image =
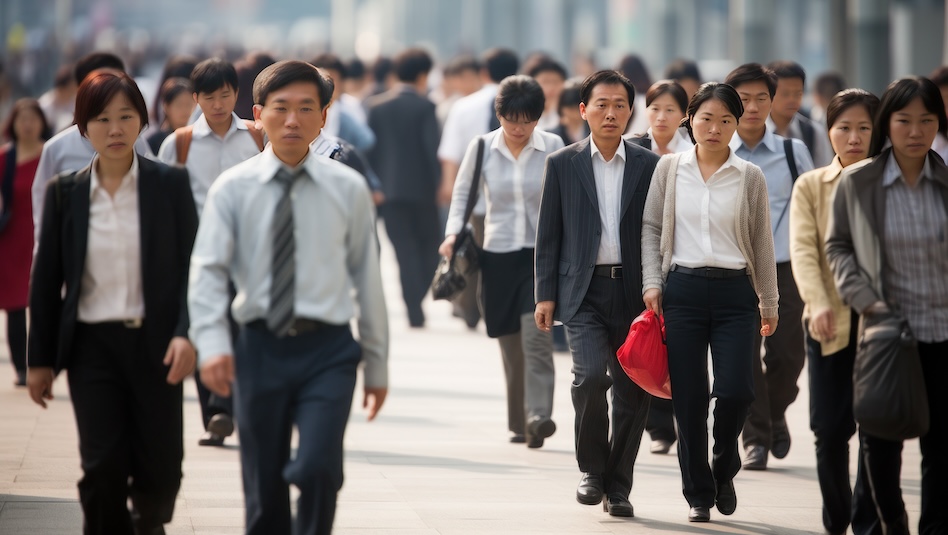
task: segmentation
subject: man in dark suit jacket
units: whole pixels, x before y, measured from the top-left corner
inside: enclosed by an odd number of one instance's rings
[[[421,305],[438,262],[441,227],[436,202],[436,194],[440,180],[440,169],[436,154],[439,141],[439,131],[434,104],[425,97],[428,75],[432,67],[432,58],[422,49],[409,49],[395,57],[395,70],[400,82],[397,86],[381,94],[367,99],[368,121],[377,138],[376,144],[367,154],[371,166],[380,176],[386,201],[380,209],[388,235],[394,247],[399,265],[403,296],[412,328],[424,326],[424,316]]]
[[[619,364],[615,353],[625,339],[633,318],[643,311],[640,239],[645,199],[658,156],[621,138],[630,118],[634,90],[628,79],[614,71],[600,71],[587,78],[582,85],[580,110],[591,129],[591,137],[560,150],[548,158],[539,216],[536,251],[536,321],[539,328],[549,330],[555,320],[565,323],[573,357],[572,399],[576,413],[575,427],[576,457],[583,475],[576,493],[578,502],[592,506],[606,499],[606,509],[612,516],[634,516],[628,497],[632,487],[632,471],[648,413],[649,395],[630,380]],[[612,436],[610,440],[606,391],[612,386],[613,415]]]

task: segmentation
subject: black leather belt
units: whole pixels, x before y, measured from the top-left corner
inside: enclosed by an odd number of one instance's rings
[[[296,318],[286,334],[291,337],[314,332],[332,326],[331,324],[316,320],[301,318]],[[246,326],[249,328],[270,332],[265,319],[258,319],[247,323]]]
[[[129,319],[89,323],[79,322],[83,325],[94,326],[98,326],[121,327],[127,329],[140,329],[144,323],[144,318],[131,318]]]
[[[614,279],[622,279],[622,265],[596,265],[593,271],[593,275],[603,277]]]
[[[747,272],[746,268],[742,269],[731,269],[711,267],[690,268],[677,265],[671,267],[671,271],[689,275],[697,276],[714,279],[720,279],[731,278],[741,276],[746,276]]]

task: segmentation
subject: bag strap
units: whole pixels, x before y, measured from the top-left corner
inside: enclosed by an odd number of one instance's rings
[[[10,148],[5,155],[5,163],[4,172],[0,179],[0,196],[2,196],[2,214],[10,214],[13,201],[13,184],[15,180],[16,162],[16,142],[10,144]]]
[[[799,175],[796,165],[792,142],[792,138],[785,138],[783,142],[786,160],[791,174],[791,184],[795,183]],[[774,233],[778,229],[787,212],[790,202],[788,201],[785,205],[773,229]]]
[[[483,137],[478,137],[478,147],[474,173],[468,198],[464,214],[463,220],[466,224],[472,215],[477,202],[482,171],[483,163],[483,157],[485,149],[485,143]]]
[[[256,143],[258,148],[261,153],[264,149],[264,136],[261,130],[256,129],[254,121],[244,119],[244,122],[247,127],[250,134]]]
[[[186,164],[190,146],[193,136],[193,125],[186,125],[175,130],[175,138],[177,159],[177,163],[182,166]]]

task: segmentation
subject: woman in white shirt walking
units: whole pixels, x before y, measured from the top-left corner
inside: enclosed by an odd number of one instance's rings
[[[438,250],[442,255],[450,257],[457,234],[466,223],[463,216],[475,170],[479,143],[484,145],[481,182],[487,205],[483,253],[480,257],[484,317],[488,335],[499,340],[507,381],[508,426],[513,435],[510,442],[525,443],[531,448],[542,447],[544,440],[555,432],[555,424],[551,418],[554,381],[551,335],[537,329],[534,318],[534,276],[533,263],[536,231],[545,160],[548,155],[564,146],[560,136],[535,129],[544,108],[545,100],[542,87],[530,77],[519,75],[506,78],[500,85],[494,106],[501,127],[472,141],[461,164],[453,192],[446,231],[446,238]]]
[[[760,168],[735,156],[727,145],[744,110],[738,93],[727,84],[709,83],[702,86],[691,100],[685,124],[697,145],[688,152],[663,156],[655,171],[646,202],[642,238],[643,289],[646,308],[660,314],[664,311],[673,405],[679,428],[679,456],[684,494],[690,506],[689,522],[709,522],[712,504],[724,515],[734,514],[737,500],[732,480],[741,467],[737,441],[754,394],[753,376],[754,336],[759,317],[761,335],[768,336],[776,329],[778,292],[766,183]],[[713,463],[708,466],[708,397],[715,397]],[[709,344],[715,381],[709,391],[707,364]]]

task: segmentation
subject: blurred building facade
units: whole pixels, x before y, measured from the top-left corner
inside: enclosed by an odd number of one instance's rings
[[[542,50],[571,65],[578,56],[602,67],[613,66],[626,53],[640,54],[656,79],[672,59],[682,57],[698,60],[707,79],[720,79],[731,67],[747,61],[796,60],[813,75],[826,70],[838,70],[853,85],[880,92],[892,78],[909,74],[925,74],[948,60],[946,0],[349,0],[1,0],[0,5],[0,37],[4,46],[3,61],[29,76],[28,87],[48,84],[57,63],[93,48],[117,48],[136,65],[176,52],[237,54],[244,50],[264,49],[279,56],[307,58],[325,49],[369,60],[418,44],[428,47],[442,61],[462,52],[476,53],[493,46],[512,47],[522,55]],[[32,54],[43,61],[25,67],[23,57]]]

